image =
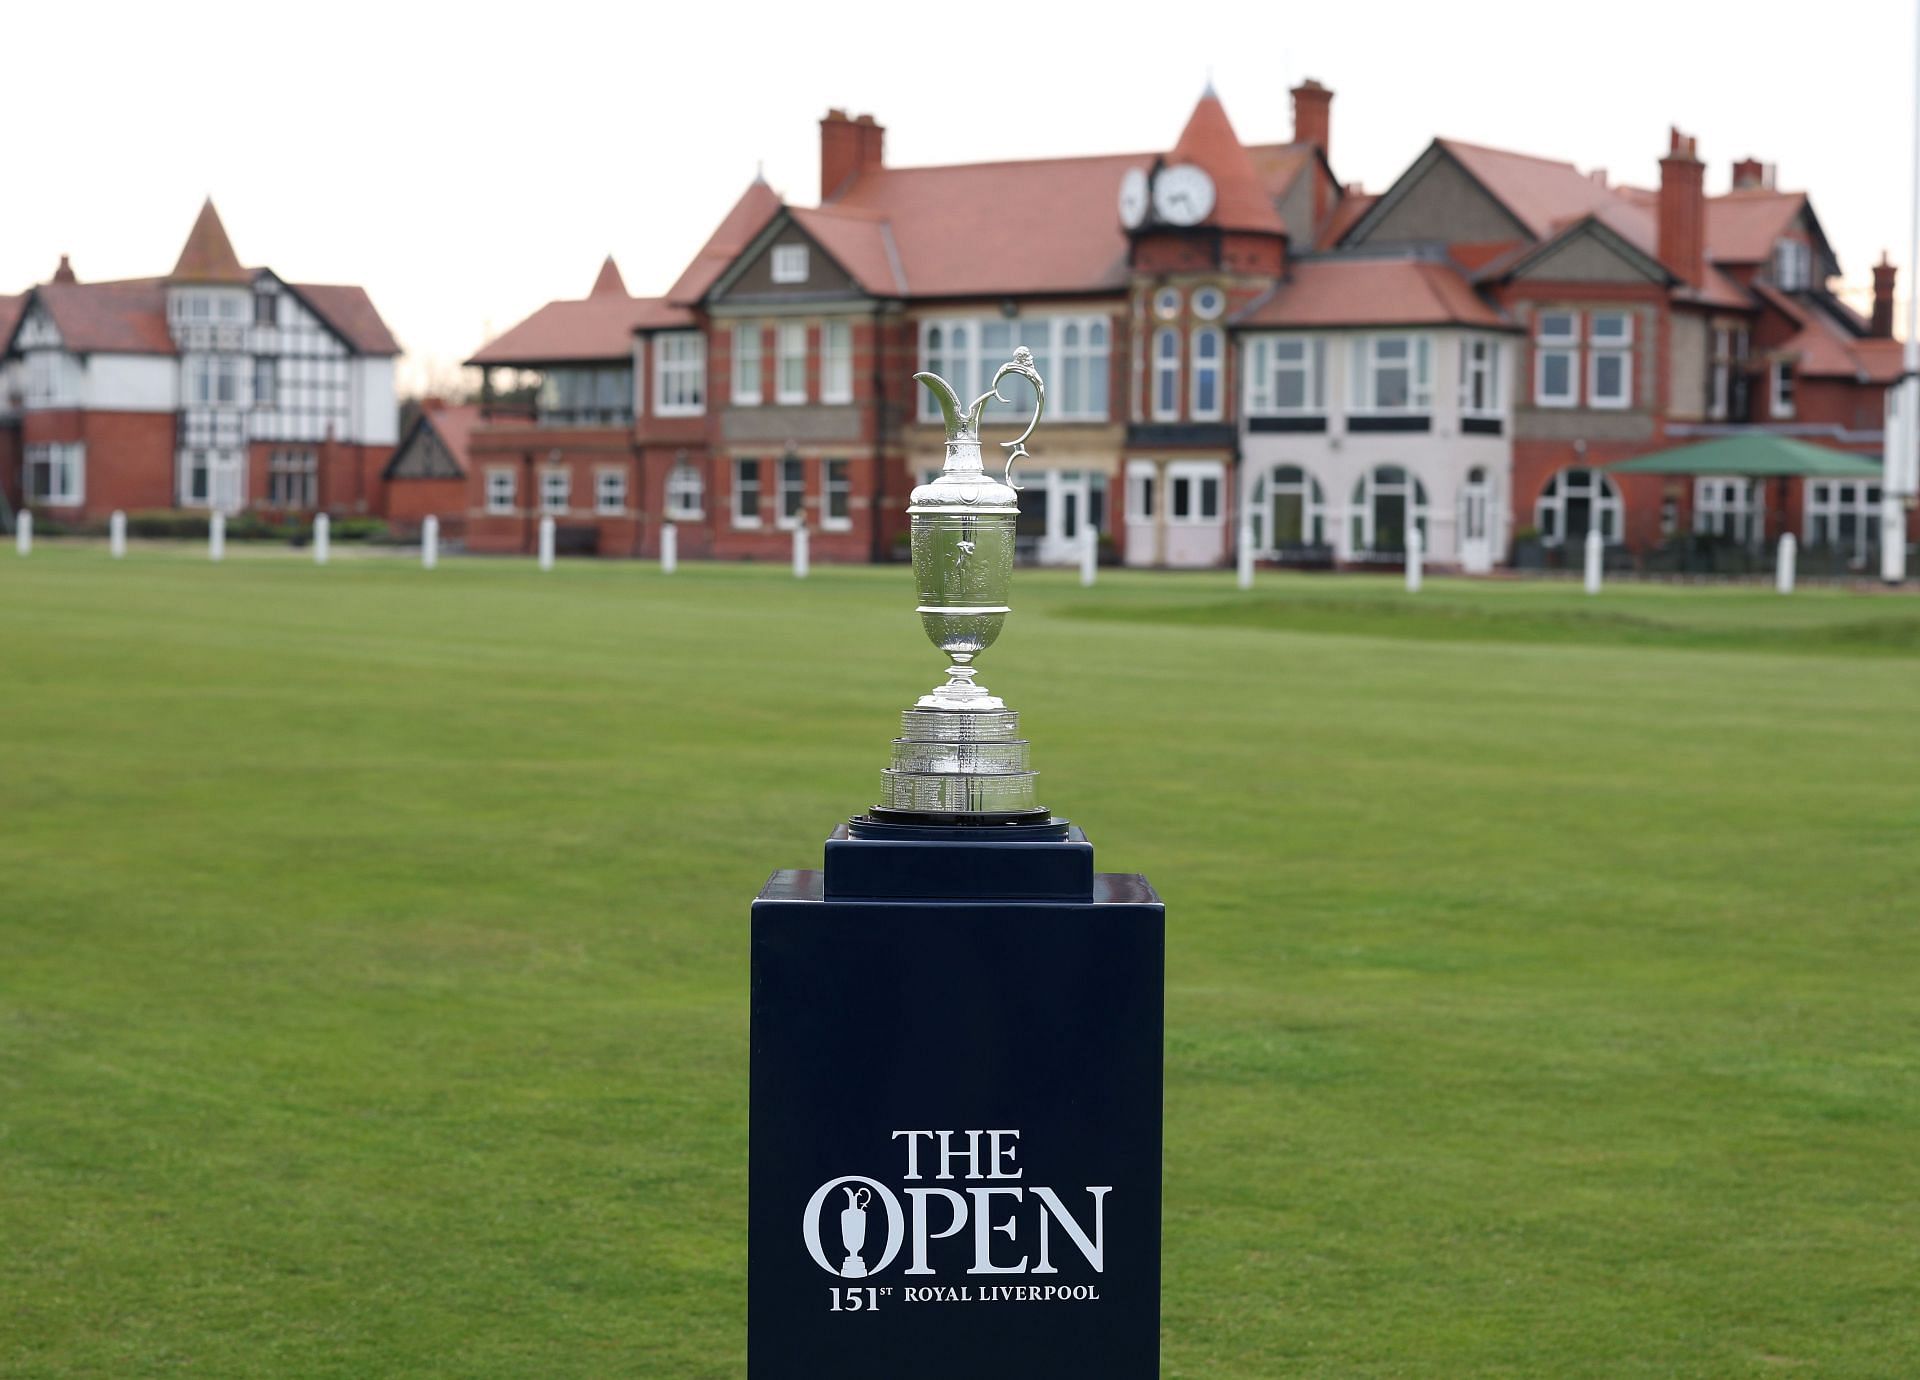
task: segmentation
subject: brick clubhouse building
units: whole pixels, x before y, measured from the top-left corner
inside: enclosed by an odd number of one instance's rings
[[[64,257],[52,279],[18,296],[0,296],[0,494],[7,503],[75,521],[99,520],[116,509],[379,513],[382,499],[381,471],[396,441],[394,363],[400,349],[361,287],[291,282],[268,269],[243,267],[210,200],[200,212],[171,273],[159,278],[82,282]]]
[[[929,368],[972,395],[1018,344],[1031,348],[1050,389],[1045,439],[1022,481],[1021,549],[1036,561],[1073,560],[1090,525],[1114,559],[1145,566],[1213,566],[1232,558],[1242,494],[1258,554],[1276,562],[1353,565],[1397,561],[1415,525],[1436,562],[1484,571],[1524,550],[1549,559],[1596,527],[1618,551],[1644,553],[1691,532],[1750,547],[1789,529],[1846,563],[1868,564],[1877,535],[1878,485],[1610,476],[1607,462],[1729,433],[1761,428],[1877,457],[1901,350],[1891,333],[1894,268],[1878,267],[1872,313],[1858,316],[1828,288],[1840,270],[1810,201],[1752,159],[1733,164],[1729,189],[1711,197],[1693,139],[1671,132],[1655,187],[1621,186],[1564,162],[1437,138],[1378,196],[1341,184],[1331,162],[1332,92],[1311,80],[1294,89],[1291,141],[1244,143],[1210,89],[1170,148],[1158,152],[921,168],[889,167],[880,124],[832,110],[821,123],[819,204],[793,206],[756,178],[664,296],[633,297],[610,260],[584,298],[553,302],[479,349],[481,412],[463,432],[466,540],[474,550],[530,550],[540,515],[554,515],[564,549],[651,556],[671,521],[684,554],[778,559],[802,523],[823,559],[886,560],[902,545],[906,492],[942,461],[942,430],[908,376]]]

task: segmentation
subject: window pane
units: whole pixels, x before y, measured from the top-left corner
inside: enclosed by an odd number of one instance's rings
[[[1564,353],[1553,353],[1542,357],[1542,391],[1545,396],[1562,397],[1571,394],[1571,356]]]

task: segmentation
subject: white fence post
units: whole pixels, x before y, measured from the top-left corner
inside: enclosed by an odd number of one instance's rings
[[[124,511],[116,510],[110,515],[109,528],[110,554],[113,559],[123,559],[126,553],[126,515]]]
[[[220,511],[215,511],[210,515],[208,555],[211,562],[219,562],[224,559],[226,539],[226,515]]]
[[[313,543],[315,564],[323,566],[328,563],[330,556],[330,516],[324,512],[316,514],[313,521]]]
[[[17,554],[22,557],[30,555],[33,541],[33,511],[24,509],[17,514],[16,527],[16,546]]]
[[[1098,535],[1091,523],[1087,523],[1083,526],[1080,556],[1080,582],[1083,587],[1091,587],[1095,584],[1097,576],[1098,548]]]
[[[1597,595],[1602,589],[1604,542],[1600,529],[1593,527],[1586,533],[1584,557],[1584,590],[1589,595]]]
[[[540,520],[538,530],[538,565],[540,570],[549,571],[553,568],[555,560],[555,519],[550,515],[544,515]]]
[[[1410,525],[1405,532],[1405,582],[1407,593],[1419,593],[1423,584],[1424,550],[1424,536],[1418,525]]]
[[[1881,529],[1881,568],[1883,582],[1895,584],[1903,582],[1907,574],[1906,543],[1907,520],[1902,497],[1888,488],[1883,491]]]
[[[660,566],[663,574],[673,574],[677,567],[677,523],[668,522],[662,525],[660,541]]]
[[[1251,497],[1252,487],[1249,469],[1242,464],[1242,480],[1240,492],[1238,534],[1236,558],[1236,583],[1240,590],[1251,590],[1254,581],[1253,518]]]
[[[431,570],[436,568],[439,554],[439,521],[436,515],[427,515],[423,522],[421,532],[421,562],[424,569]]]
[[[810,554],[810,542],[809,529],[803,524],[793,528],[792,547],[792,560],[793,574],[796,579],[806,579],[809,572]]]
[[[1795,585],[1797,557],[1797,541],[1792,532],[1781,535],[1778,545],[1776,569],[1776,590],[1783,595],[1793,594]]]

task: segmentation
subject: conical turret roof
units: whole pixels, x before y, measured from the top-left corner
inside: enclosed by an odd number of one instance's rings
[[[1209,83],[1168,159],[1169,164],[1193,163],[1207,172],[1215,187],[1215,205],[1202,224],[1228,229],[1284,234],[1285,224],[1269,198],[1250,156],[1239,140],[1221,102]]]
[[[627,298],[631,295],[612,255],[609,254],[603,262],[589,295],[590,298],[611,297]]]
[[[239,261],[210,196],[204,203],[168,280],[178,283],[220,283],[245,284],[251,282],[251,276]]]

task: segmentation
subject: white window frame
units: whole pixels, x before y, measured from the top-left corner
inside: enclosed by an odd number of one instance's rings
[[[1170,461],[1166,467],[1166,500],[1162,521],[1169,526],[1197,526],[1216,525],[1223,522],[1226,509],[1226,487],[1225,466],[1220,461],[1202,460]],[[1208,479],[1214,482],[1214,513],[1205,515],[1202,499]],[[1189,513],[1181,514],[1177,511],[1183,484],[1187,486]]]
[[[1151,414],[1155,421],[1175,421],[1180,417],[1180,376],[1183,352],[1180,347],[1180,333],[1176,328],[1164,326],[1153,332],[1151,368],[1152,379]]]
[[[1460,382],[1459,405],[1462,418],[1498,420],[1505,417],[1503,382],[1504,342],[1489,336],[1464,336],[1459,341],[1460,363]],[[1476,382],[1484,383],[1482,403],[1474,403],[1474,386]]]
[[[1245,408],[1249,416],[1323,416],[1326,410],[1324,398],[1326,342],[1324,337],[1301,335],[1256,336],[1249,342],[1247,376],[1244,382]],[[1277,401],[1279,376],[1284,373],[1301,374],[1301,403],[1297,406],[1284,405]],[[1282,352],[1298,349],[1299,359],[1282,359]]]
[[[517,497],[517,472],[514,467],[505,465],[488,466],[485,472],[485,511],[490,515],[511,515],[516,511]]]
[[[571,497],[571,468],[563,464],[548,464],[540,470],[539,498],[540,512],[547,514],[564,514],[569,510]]]
[[[1284,461],[1265,466],[1254,477],[1250,499],[1254,511],[1251,516],[1256,529],[1257,549],[1272,560],[1282,553],[1273,522],[1273,502],[1277,491],[1298,492],[1301,499],[1302,532],[1300,547],[1319,548],[1328,546],[1327,533],[1330,517],[1324,489],[1316,473],[1309,467],[1293,461]],[[1281,480],[1281,471],[1294,471],[1300,478]]]
[[[732,375],[731,397],[733,404],[743,406],[759,405],[763,399],[763,323],[757,321],[736,323],[731,327]]]
[[[1587,314],[1588,341],[1586,386],[1588,407],[1601,410],[1622,410],[1632,406],[1634,395],[1633,365],[1634,314],[1626,310],[1594,310]],[[1614,359],[1619,361],[1621,389],[1617,394],[1602,393],[1600,386],[1601,361]],[[1618,320],[1622,326],[1621,334],[1602,337],[1598,329],[1601,322]]]
[[[806,524],[806,461],[803,457],[788,455],[773,459],[774,474],[775,524],[778,529],[791,531]],[[798,500],[790,505],[789,498]]]
[[[843,458],[830,458],[822,461],[822,492],[820,504],[820,527],[827,531],[846,531],[852,528],[852,497],[851,462]],[[835,495],[843,499],[844,512],[836,517],[833,511]]]
[[[1534,525],[1540,531],[1542,544],[1549,547],[1562,547],[1568,540],[1566,510],[1569,500],[1585,497],[1606,545],[1620,545],[1624,540],[1624,500],[1616,483],[1602,470],[1589,466],[1572,465],[1559,469],[1549,478],[1534,506]],[[1576,484],[1584,488],[1584,493],[1575,492]]]
[[[1701,477],[1695,479],[1693,529],[1696,534],[1722,536],[1746,544],[1753,544],[1765,521],[1764,497],[1759,484],[1748,478]]]
[[[1808,547],[1823,547],[1847,556],[1855,563],[1865,563],[1878,548],[1882,500],[1882,483],[1875,480],[1822,481],[1808,480],[1806,484],[1803,518],[1802,539]],[[1854,526],[1853,541],[1846,545],[1840,529],[1843,518],[1851,518]]]
[[[658,417],[696,416],[704,414],[706,359],[703,336],[697,331],[660,332],[655,338],[654,391],[654,415]]]
[[[665,508],[668,518],[677,521],[697,521],[704,518],[704,477],[698,467],[687,461],[678,461],[668,471],[665,486]]]
[[[734,529],[757,530],[764,526],[766,499],[763,467],[765,460],[754,457],[736,457],[731,461],[732,475],[730,502],[730,521]],[[750,487],[755,498],[754,513],[749,515],[744,512],[742,498]],[[744,485],[743,480],[748,466],[752,466],[753,482],[751,486]]]
[[[828,320],[821,324],[820,402],[842,404],[851,402],[853,398],[853,360],[850,322],[845,320]]]
[[[808,280],[810,268],[808,246],[804,244],[781,244],[772,247],[770,270],[771,281],[776,284],[802,284]]]
[[[1352,353],[1354,375],[1350,382],[1350,412],[1364,416],[1427,416],[1432,411],[1432,345],[1430,335],[1411,333],[1366,334],[1354,338]],[[1378,378],[1383,371],[1405,368],[1408,374],[1407,402],[1398,406],[1384,406],[1379,403]],[[1405,343],[1406,353],[1404,360],[1380,357],[1382,345]]]
[[[1733,329],[1725,326],[1713,327],[1710,335],[1711,349],[1709,376],[1708,417],[1712,420],[1723,420],[1729,415],[1732,397]]]
[[[602,516],[616,516],[626,512],[627,476],[624,468],[608,466],[597,469],[595,473],[595,513]]]
[[[84,442],[53,442],[27,445],[23,452],[23,491],[27,507],[74,507],[84,504],[86,456]],[[50,484],[44,492],[35,492],[33,484],[34,469],[44,465]]]
[[[808,349],[808,327],[805,321],[782,321],[776,327],[776,403],[783,405],[805,404],[808,400],[807,375]],[[796,366],[797,382],[789,383],[789,365]]]
[[[1031,338],[1033,327],[1045,327],[1047,340],[1037,341],[1038,351],[1054,371],[1054,378],[1048,380],[1048,417],[1057,421],[1106,421],[1110,410],[1111,333],[1109,319],[1103,316],[1063,316],[1048,318],[1031,318],[1019,324]],[[1096,392],[1101,396],[1098,407],[1093,404]]]
[[[1028,345],[1047,384],[1047,416],[1049,421],[1107,421],[1112,409],[1110,378],[1112,341],[1111,320],[1105,315],[1050,315],[1018,318],[945,317],[924,319],[920,324],[919,368],[943,376],[967,402],[988,386],[993,373],[1009,356],[985,357],[983,343],[989,326],[1008,326],[1016,343]],[[1009,420],[1024,410],[1018,399],[1024,396],[1024,384],[1007,394],[1016,398],[1013,411],[990,403],[988,417]],[[920,389],[919,417],[924,423],[940,420],[939,406],[927,390]],[[936,331],[942,336],[938,353],[930,344]],[[956,330],[965,334],[959,345],[953,344]],[[1068,385],[1071,374],[1079,386]]]
[[[1776,286],[1785,291],[1798,291],[1810,288],[1812,279],[1812,247],[1807,241],[1784,237],[1775,243],[1773,273]]]
[[[1797,377],[1791,360],[1775,359],[1769,363],[1769,416],[1778,420],[1792,419],[1796,414]]]
[[[1129,460],[1126,469],[1126,518],[1128,522],[1147,524],[1153,522],[1159,481],[1159,467],[1153,460]]]
[[[1207,326],[1195,329],[1190,336],[1189,389],[1189,416],[1196,421],[1216,421],[1224,417],[1224,377],[1225,335],[1218,327]],[[1201,395],[1203,382],[1210,375],[1213,398],[1211,407],[1202,407]],[[1202,341],[1211,341],[1212,353],[1211,358],[1202,358]]]
[[[1579,405],[1581,312],[1554,309],[1538,313],[1533,339],[1534,367],[1533,404],[1541,408],[1574,408]],[[1565,356],[1567,361],[1567,390],[1563,393],[1550,393],[1546,387],[1546,366],[1549,358]],[[1548,332],[1545,325],[1551,317],[1566,317],[1570,326],[1566,332]]]
[[[1380,546],[1376,505],[1382,489],[1401,488],[1405,501],[1405,512],[1425,540],[1429,537],[1430,497],[1421,474],[1411,466],[1399,461],[1385,461],[1366,467],[1355,482],[1349,523],[1354,552],[1392,552],[1405,550],[1404,529],[1401,546]],[[1404,478],[1398,481],[1382,479],[1379,472],[1389,468],[1400,470]]]
[[[316,450],[309,447],[275,447],[269,454],[267,504],[272,508],[294,511],[303,511],[318,505],[318,459]],[[304,502],[286,502],[284,493],[277,499],[275,495],[276,481],[289,478],[301,481],[300,486],[306,493]]]

